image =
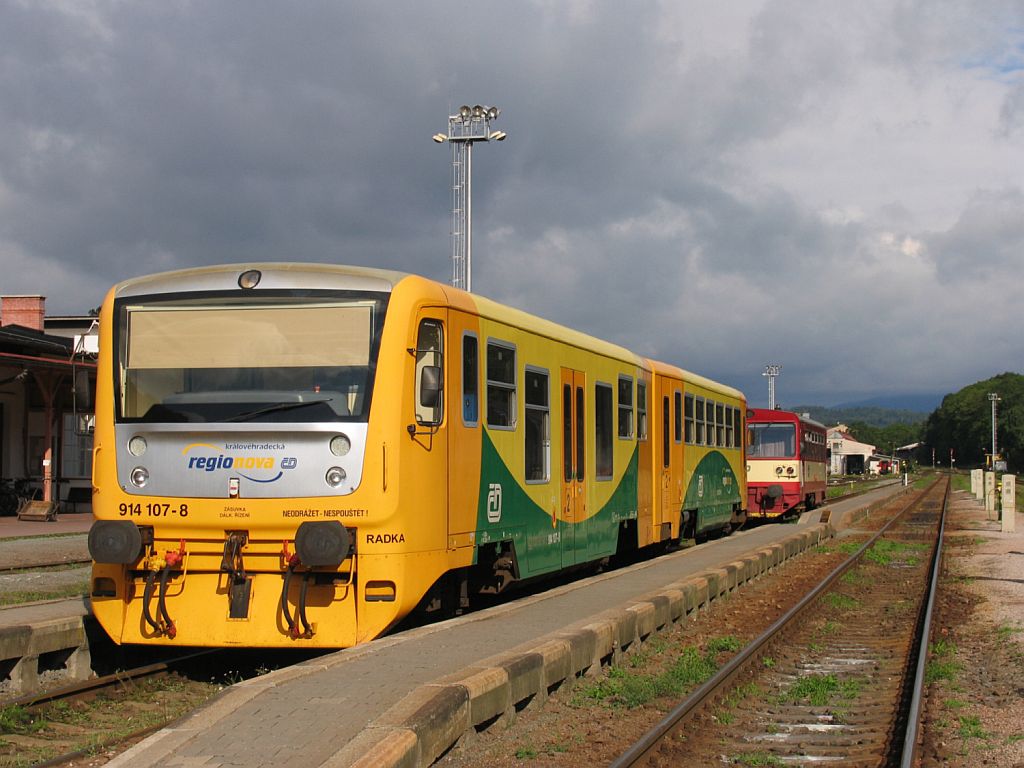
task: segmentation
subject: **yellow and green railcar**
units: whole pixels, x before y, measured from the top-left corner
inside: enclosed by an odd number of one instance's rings
[[[91,591],[94,615],[117,642],[211,646],[281,646],[346,647],[375,638],[415,611],[457,611],[476,595],[608,558],[616,553],[728,528],[742,521],[746,496],[742,447],[744,400],[740,392],[516,310],[420,277],[371,269],[309,264],[263,264],[206,267],[129,280],[111,289],[101,309],[93,480],[95,523],[88,538],[94,563]]]

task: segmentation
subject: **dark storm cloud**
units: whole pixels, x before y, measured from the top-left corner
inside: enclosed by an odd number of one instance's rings
[[[1018,158],[1020,81],[1004,64],[1017,39],[1004,33],[1020,6],[998,1],[984,14],[952,2],[807,5],[791,0],[695,7],[659,2],[303,3],[95,2],[0,0],[0,254],[2,293],[46,293],[51,313],[80,312],[97,305],[110,284],[133,275],[198,264],[272,259],[344,262],[409,270],[445,281],[450,273],[451,153],[429,139],[461,103],[498,104],[508,140],[473,149],[474,289],[494,298],[760,393],[765,362],[785,363],[784,385],[828,401],[830,393],[931,388],[937,376],[981,378],[996,357],[1024,352],[1013,338],[951,366],[930,349],[966,343],[985,320],[979,304],[1011,312],[1017,300],[997,273],[1020,245],[1020,184],[1006,169]],[[974,281],[965,290],[947,277],[955,272]]]

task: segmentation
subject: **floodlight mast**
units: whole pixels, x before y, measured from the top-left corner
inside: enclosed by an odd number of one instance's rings
[[[482,141],[503,141],[508,136],[504,131],[491,131],[491,122],[497,119],[500,111],[497,107],[476,105],[472,107],[463,104],[455,115],[448,116],[448,134],[436,133],[432,139],[439,144],[447,141],[452,144],[453,156],[452,257],[452,286],[468,291],[472,290],[471,151],[474,143]]]
[[[995,464],[997,453],[997,404],[1001,399],[997,393],[989,393],[988,398],[991,403],[991,440],[992,470],[995,471]]]
[[[769,396],[769,409],[774,411],[776,407],[775,390],[775,378],[781,374],[782,369],[782,365],[778,364],[768,364],[762,374],[768,378]]]

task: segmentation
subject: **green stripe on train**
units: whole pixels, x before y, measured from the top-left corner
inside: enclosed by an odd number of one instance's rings
[[[544,509],[531,499],[508,468],[485,430],[483,434],[479,503],[477,519],[477,542],[482,545],[495,541],[514,541],[521,577],[527,578],[610,555],[617,545],[619,521],[637,517],[638,454],[635,448],[626,470],[609,500],[595,515],[578,523],[570,523],[553,517],[551,509],[561,505],[561,483],[555,478],[543,486],[549,494],[552,508]]]
[[[684,509],[697,511],[697,532],[727,524],[732,516],[734,505],[740,501],[740,487],[734,472],[725,456],[720,451],[710,451],[698,464],[688,486],[684,502]]]

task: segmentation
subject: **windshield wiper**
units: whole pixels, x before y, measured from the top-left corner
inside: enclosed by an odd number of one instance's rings
[[[241,413],[223,420],[226,422],[246,421],[265,414],[285,411],[308,406],[325,404],[334,398],[323,398],[315,400],[299,402],[283,403],[277,403],[257,409]]]

